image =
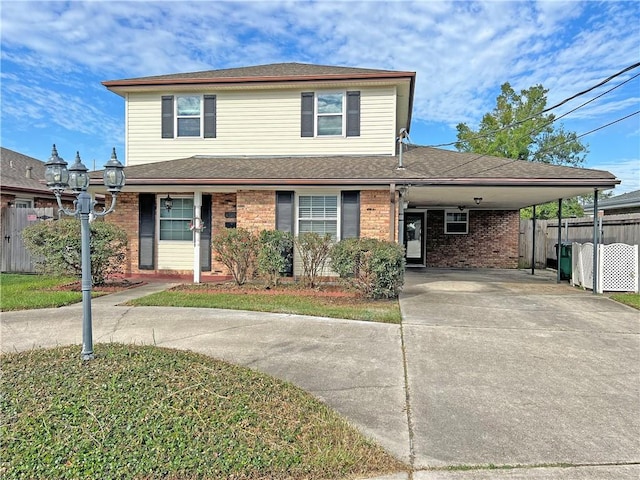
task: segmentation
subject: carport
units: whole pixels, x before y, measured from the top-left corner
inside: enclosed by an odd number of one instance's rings
[[[599,192],[613,188],[620,183],[610,172],[536,163],[467,153],[449,152],[424,147],[416,148],[409,147],[400,157],[400,166],[396,171],[402,179],[394,187],[400,194],[398,222],[398,239],[407,248],[407,264],[429,267],[441,267],[443,262],[430,260],[430,253],[439,250],[440,257],[468,254],[469,249],[481,243],[494,243],[479,254],[486,256],[503,248],[512,248],[513,236],[495,235],[509,228],[513,230],[520,209],[532,206],[535,214],[536,206],[548,202],[558,202],[559,214],[558,230],[560,234],[562,220],[561,216],[563,199],[593,194],[596,213]],[[469,231],[470,217],[484,215],[477,228],[479,232],[484,222],[491,221],[490,213],[504,216],[493,224],[485,224],[486,229],[479,233]],[[429,223],[443,216],[444,234],[437,238]],[[594,244],[598,243],[597,212],[594,216]],[[476,234],[475,245],[465,241],[464,235]],[[594,270],[597,271],[597,260],[594,248]],[[459,266],[474,267],[473,261]],[[531,274],[535,274],[535,262],[532,262]],[[443,266],[457,266],[452,261]],[[556,280],[560,281],[559,269]],[[438,212],[436,217],[431,212]]]

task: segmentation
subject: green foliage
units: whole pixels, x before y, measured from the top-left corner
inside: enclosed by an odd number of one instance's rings
[[[306,232],[295,238],[294,242],[300,256],[303,274],[303,282],[307,285],[313,288],[317,285],[318,278],[321,274],[327,262],[332,242],[331,234],[320,235],[312,232]]]
[[[541,85],[537,85],[517,93],[508,83],[501,85],[501,93],[496,100],[496,106],[492,112],[484,115],[477,131],[472,130],[469,126],[463,123],[457,125],[457,137],[456,148],[460,151],[559,165],[579,166],[584,163],[588,148],[579,140],[574,132],[567,132],[562,125],[554,126],[555,117],[552,113],[540,114],[546,107],[548,90]]]
[[[0,278],[0,311],[7,311],[58,307],[82,301],[82,293],[78,291],[59,290],[55,288],[75,281],[74,277],[57,277],[37,275],[11,274],[1,273]],[[92,294],[96,295],[95,290]]]
[[[195,479],[232,478],[237,479],[280,478],[369,478],[402,469],[402,465],[364,437],[333,411],[299,388],[255,371],[193,353],[147,346],[96,344],[96,360],[85,362],[78,357],[78,345],[2,355],[2,375],[0,379],[0,471],[4,480],[25,479]]]
[[[374,239],[363,238],[361,239],[347,239],[337,243],[332,248],[330,253],[331,259],[331,268],[367,297],[376,299],[385,298],[397,298],[404,282],[405,260],[403,247],[394,242],[383,241]]]
[[[54,275],[70,275],[81,276],[81,229],[80,220],[73,218],[63,218],[56,221],[39,222],[29,226],[23,230],[22,235],[26,247],[34,257],[42,259],[36,262],[36,267],[39,272]],[[128,240],[126,232],[116,225],[102,221],[95,221],[90,223],[90,250],[92,283],[97,285],[103,284],[108,277],[117,273],[122,273]]]
[[[584,215],[584,210],[577,197],[563,200],[562,205],[562,218],[581,217]],[[558,218],[558,202],[550,202],[536,206],[536,219],[551,219]],[[521,218],[530,219],[533,217],[533,207],[529,207],[521,209],[520,214]]]
[[[292,264],[293,237],[290,233],[277,230],[263,230],[259,236],[259,247],[257,257],[257,265],[258,271],[266,280],[268,286],[273,286],[277,285],[280,278]]]
[[[217,262],[218,260],[229,269],[235,281],[239,285],[244,284],[250,277],[253,272],[258,244],[258,237],[248,230],[240,228],[225,229],[212,237],[212,248],[215,253]]]

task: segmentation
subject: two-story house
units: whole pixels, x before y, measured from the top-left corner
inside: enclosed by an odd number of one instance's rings
[[[406,245],[408,263],[441,267],[518,267],[519,208],[615,186],[618,181],[609,172],[556,166],[408,145],[402,139],[410,131],[416,72],[286,63],[109,81],[102,84],[125,99],[125,157],[127,184],[119,197],[116,212],[107,219],[126,227],[130,237],[127,274],[166,274],[215,276],[227,274],[212,258],[210,236],[224,228],[279,229],[296,234],[310,231],[331,234],[336,240],[356,236],[399,241]],[[204,230],[193,229],[203,222]]]

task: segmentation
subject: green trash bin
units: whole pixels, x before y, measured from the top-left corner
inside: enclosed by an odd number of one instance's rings
[[[558,253],[558,246],[556,243],[556,249],[558,261],[558,267],[560,271],[560,278],[563,280],[570,280],[572,275],[572,244],[566,242],[561,244]]]

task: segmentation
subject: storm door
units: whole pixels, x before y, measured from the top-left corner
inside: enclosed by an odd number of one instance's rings
[[[406,254],[406,259],[408,264],[420,264],[424,265],[425,256],[424,255],[424,224],[425,216],[424,212],[405,212],[404,219],[404,243]]]

